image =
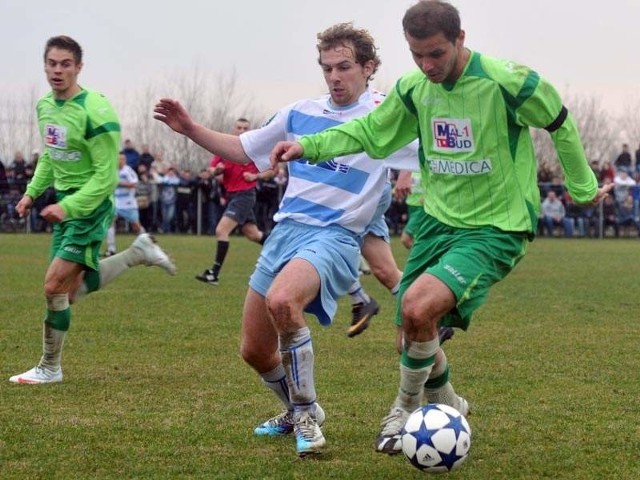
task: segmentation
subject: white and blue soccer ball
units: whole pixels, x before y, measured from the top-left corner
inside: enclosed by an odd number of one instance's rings
[[[467,458],[471,443],[471,429],[465,417],[455,409],[449,406],[441,404],[428,404],[416,410],[409,416],[403,429],[401,439],[403,452],[413,466],[421,470],[434,473],[450,471],[459,467]]]

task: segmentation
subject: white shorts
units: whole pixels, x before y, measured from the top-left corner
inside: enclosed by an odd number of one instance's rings
[[[116,217],[120,217],[130,223],[139,223],[139,213],[138,208],[116,208]]]
[[[321,284],[319,295],[305,308],[305,312],[315,315],[321,324],[326,326],[330,324],[337,310],[337,299],[346,294],[348,290],[358,277],[358,271],[360,244],[358,235],[338,226],[323,227],[306,225],[292,220],[285,220],[275,226],[264,245],[249,283],[250,287],[261,295],[265,297],[274,279],[289,261],[295,258],[305,259],[315,268],[320,278]]]

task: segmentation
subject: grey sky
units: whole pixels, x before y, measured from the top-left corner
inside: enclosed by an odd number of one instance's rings
[[[322,77],[316,63],[315,34],[336,22],[353,21],[356,26],[369,29],[377,41],[383,63],[374,83],[381,88],[389,88],[398,76],[414,67],[401,32],[401,17],[414,0],[325,0],[319,3],[296,0],[194,1],[135,1],[111,0],[107,2],[72,0],[60,2],[0,0],[0,36],[5,46],[0,86],[5,92],[35,86],[39,94],[48,90],[42,70],[42,48],[48,36],[64,33],[75,37],[85,49],[85,67],[81,76],[81,83],[115,98],[125,89],[135,89],[149,84],[151,80],[197,67],[217,74],[235,68],[242,91],[246,91],[268,112],[301,98],[324,92]],[[639,99],[640,63],[638,52],[640,45],[640,0],[614,0],[598,3],[575,0],[452,0],[460,10],[468,47],[488,55],[512,59],[532,67],[555,84],[561,92],[593,96],[600,99],[614,113],[620,112],[624,105]]]

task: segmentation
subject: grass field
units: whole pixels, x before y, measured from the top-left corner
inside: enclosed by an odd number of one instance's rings
[[[7,377],[33,367],[40,355],[43,305],[41,286],[47,262],[49,236],[0,234],[0,471],[1,479],[361,479],[424,478],[404,458],[376,454],[372,447],[379,423],[397,393],[398,359],[393,347],[392,298],[370,277],[364,277],[364,285],[382,304],[382,311],[363,335],[349,340],[345,334],[351,317],[348,299],[342,299],[333,327],[324,329],[309,317],[314,341],[318,398],[328,415],[324,430],[328,443],[326,452],[319,460],[297,460],[292,439],[265,439],[252,436],[254,425],[279,411],[280,406],[238,354],[239,322],[248,279],[260,247],[234,236],[219,287],[199,283],[192,278],[212,261],[214,238],[173,236],[158,238],[179,264],[178,276],[170,277],[158,269],[139,267],[73,307],[72,324],[63,359],[65,382],[46,386],[11,385]],[[447,345],[455,388],[474,406],[469,419],[473,432],[470,457],[461,469],[448,475],[452,479],[640,479],[640,380],[640,292],[640,242],[636,240],[586,240],[542,239],[534,241],[527,256],[507,279],[496,286],[466,333],[458,332]],[[393,247],[402,266],[406,255],[396,238]],[[134,237],[120,236],[117,243],[123,249]]]

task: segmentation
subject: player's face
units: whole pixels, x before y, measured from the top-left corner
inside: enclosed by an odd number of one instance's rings
[[[367,88],[367,81],[373,71],[373,62],[368,62],[363,66],[356,62],[354,49],[347,46],[339,46],[320,53],[320,65],[333,102],[336,106],[346,106],[356,102],[359,97]]]
[[[432,83],[453,82],[458,79],[464,69],[468,56],[464,47],[464,31],[462,31],[454,43],[452,43],[446,39],[443,33],[439,33],[435,35],[422,39],[417,39],[405,33],[405,37],[407,41],[414,61],[420,69]]]
[[[77,93],[80,89],[77,83],[77,79],[82,67],[82,63],[77,64],[72,52],[68,50],[52,47],[47,53],[45,61],[45,72],[49,83],[57,99],[66,99],[70,98]]]
[[[248,122],[240,121],[236,121],[233,132],[235,135],[239,135],[245,132],[250,130],[250,125]]]

